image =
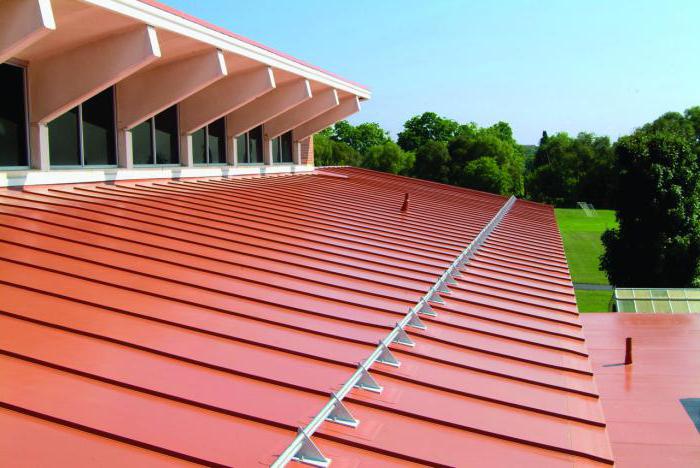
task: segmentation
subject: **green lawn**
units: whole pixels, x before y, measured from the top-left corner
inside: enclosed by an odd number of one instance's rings
[[[556,216],[562,236],[569,266],[573,281],[577,283],[608,284],[606,276],[599,268],[599,258],[603,251],[600,235],[609,227],[614,227],[616,223],[614,211],[610,210],[597,210],[597,214],[592,217],[587,217],[582,209],[556,209]],[[612,292],[604,291],[576,291],[579,310],[583,312],[608,310],[608,303]]]
[[[576,295],[577,305],[580,312],[605,312],[610,310],[609,304],[612,297],[612,291],[602,291],[580,290],[575,290]]]

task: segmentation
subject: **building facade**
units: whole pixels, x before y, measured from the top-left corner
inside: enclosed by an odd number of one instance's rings
[[[172,177],[191,177],[310,171],[313,167],[312,134],[360,110],[360,101],[370,99],[370,92],[364,87],[245,38],[149,0],[7,0],[0,4],[0,129],[0,186]]]

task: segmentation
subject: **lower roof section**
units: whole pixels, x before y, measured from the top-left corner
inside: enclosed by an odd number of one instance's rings
[[[218,466],[270,465],[345,381],[504,205],[503,197],[359,169],[329,168],[306,174],[236,178],[210,178],[39,186],[0,192],[0,456],[14,466],[30,457],[40,465],[47,450],[28,452],[29,444],[55,448],[58,464],[79,466],[96,459],[104,466],[144,466],[197,463]],[[419,464],[425,466],[600,466],[613,464],[608,436],[560,238],[551,208],[518,200],[439,302],[431,303],[436,317],[421,317],[428,329],[409,331],[415,346],[390,345],[401,366],[374,364],[370,373],[385,388],[380,394],[354,388],[343,402],[361,423],[356,429],[326,421],[312,438],[336,466]],[[70,444],[85,448],[71,459]],[[409,196],[408,210],[401,210],[406,192]]]
[[[616,464],[620,467],[700,467],[700,314],[644,315],[617,313],[583,314],[582,320],[607,421]],[[624,366],[625,340],[632,337],[632,364]]]

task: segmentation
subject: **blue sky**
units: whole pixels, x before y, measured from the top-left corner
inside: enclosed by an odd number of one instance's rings
[[[501,120],[510,122],[517,139],[524,144],[536,143],[544,128],[550,133],[588,131],[616,138],[669,110],[681,111],[700,102],[700,1],[554,0],[525,1],[379,0],[328,1],[312,0],[164,0],[172,6],[310,62],[370,87],[374,96],[350,122],[376,121],[395,135],[409,117],[430,110],[462,122],[473,121],[485,127]]]

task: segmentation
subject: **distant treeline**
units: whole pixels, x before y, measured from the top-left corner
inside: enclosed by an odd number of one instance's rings
[[[506,195],[510,194],[559,206],[575,206],[577,201],[585,201],[601,208],[613,208],[616,179],[615,162],[619,151],[609,138],[588,133],[579,133],[575,138],[563,132],[550,135],[545,131],[538,145],[520,145],[514,140],[510,125],[502,121],[490,127],[480,127],[473,123],[462,124],[429,111],[407,120],[395,143],[377,123],[365,123],[354,126],[343,120],[314,137],[316,165],[351,165],[447,183]],[[693,107],[683,113],[669,112],[637,130],[648,132],[665,132],[696,140],[700,134],[700,107]]]

